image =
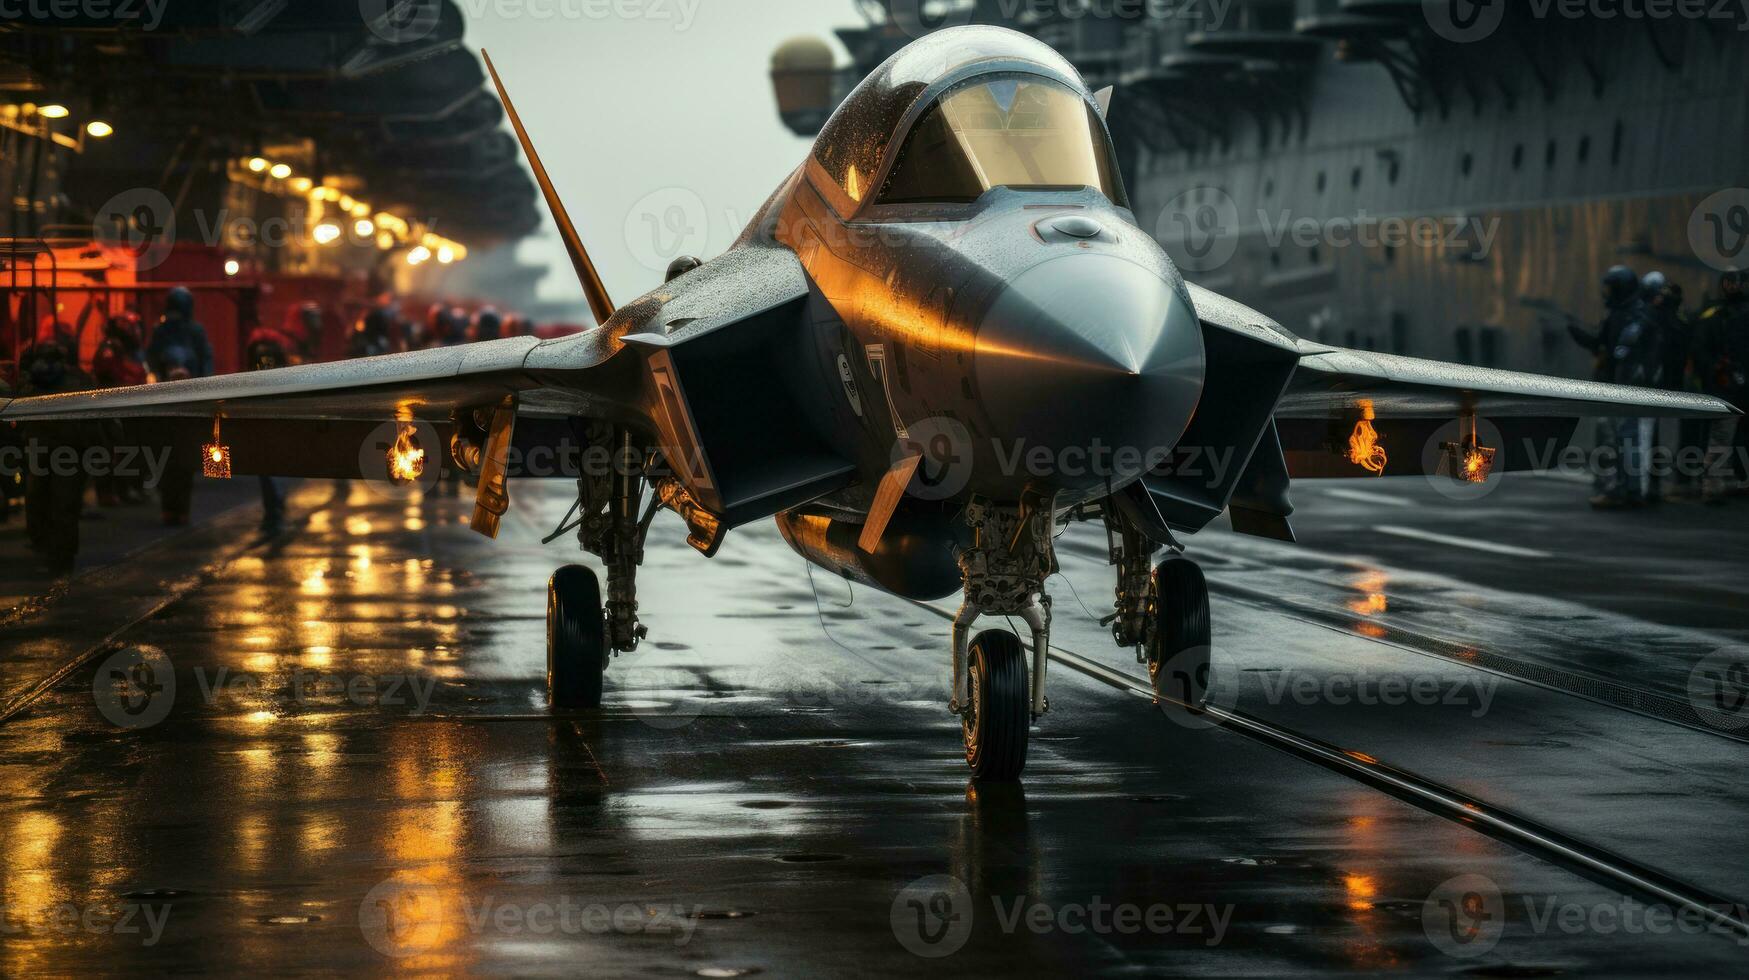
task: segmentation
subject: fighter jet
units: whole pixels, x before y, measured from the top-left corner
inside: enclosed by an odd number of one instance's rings
[[[1711,398],[1475,368],[1327,346],[1298,338],[1261,314],[1187,282],[1130,211],[1104,117],[1110,90],[1097,93],[1047,44],[1001,28],[939,30],[894,54],[851,93],[731,248],[711,261],[677,260],[662,286],[622,307],[612,301],[508,97],[509,117],[571,255],[598,328],[559,340],[524,338],[133,388],[20,399],[0,407],[0,421],[126,418],[152,444],[202,452],[210,472],[409,481],[457,469],[478,481],[472,527],[494,536],[514,479],[561,475],[578,480],[576,504],[561,526],[606,568],[606,591],[588,566],[561,567],[548,582],[547,681],[553,711],[598,708],[609,663],[644,639],[635,586],[647,534],[659,508],[679,514],[697,551],[712,557],[735,527],[770,518],[808,562],[894,595],[924,602],[964,593],[951,633],[950,710],[961,719],[966,758],[977,779],[1015,779],[1024,767],[1030,728],[1045,715],[1054,534],[1072,520],[1104,523],[1116,572],[1113,638],[1145,661],[1167,710],[1193,710],[1207,698],[1211,631],[1206,581],[1180,542],[1227,512],[1236,531],[1291,540],[1290,479],[1423,474],[1463,482],[1548,464],[1583,416],[1718,416],[1732,409]],[[981,617],[1024,620],[1029,642],[1001,627],[971,633]]]

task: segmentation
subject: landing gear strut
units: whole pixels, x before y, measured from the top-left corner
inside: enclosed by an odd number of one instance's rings
[[[1212,636],[1206,579],[1198,565],[1184,556],[1173,541],[1171,554],[1150,569],[1155,543],[1119,514],[1109,513],[1107,519],[1112,564],[1117,567],[1116,613],[1109,619],[1117,645],[1136,648],[1138,663],[1146,663],[1157,701],[1195,710],[1206,701],[1209,692]]]
[[[1053,498],[1030,494],[1016,506],[998,506],[977,498],[967,506],[966,519],[974,534],[973,545],[962,552],[959,559],[966,595],[952,628],[953,694],[949,709],[960,716],[967,760],[976,779],[997,781],[1016,780],[1025,766],[1029,726],[1049,709],[1044,690],[1048,660],[1051,598],[1044,591],[1044,581],[1057,570],[1051,536],[1055,510]],[[1019,638],[1009,630],[985,630],[968,643],[971,627],[981,615],[1017,615],[1027,622],[1033,639],[1030,678]]]
[[[593,421],[579,427],[585,446],[608,446],[614,449],[614,463],[609,473],[583,472],[579,479],[575,523],[563,523],[547,542],[575,528],[582,549],[600,558],[607,570],[607,596],[603,604],[596,574],[586,567],[573,565],[560,569],[549,584],[548,623],[548,681],[550,705],[555,709],[599,708],[603,689],[603,673],[612,654],[634,652],[648,631],[637,619],[636,573],[644,558],[644,543],[659,502],[653,494],[639,516],[648,483],[645,458],[629,430]]]

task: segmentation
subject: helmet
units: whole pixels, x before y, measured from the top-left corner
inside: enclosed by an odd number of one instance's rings
[[[1641,281],[1642,290],[1648,295],[1652,295],[1663,292],[1669,286],[1669,279],[1660,271],[1651,271]]]
[[[193,293],[185,287],[177,286],[169,290],[166,299],[166,312],[176,314],[184,318],[192,318],[195,304]]]
[[[1602,280],[1606,298],[1612,302],[1622,301],[1632,296],[1639,286],[1638,277],[1630,267],[1623,265],[1617,265],[1608,270]]]

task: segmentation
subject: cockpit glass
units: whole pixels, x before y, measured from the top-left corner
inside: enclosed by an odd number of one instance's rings
[[[924,113],[914,125],[878,200],[882,204],[967,203],[998,186],[1022,189],[1095,188],[1119,205],[1124,203],[1104,130],[1090,105],[1078,93],[1056,82],[1030,76],[983,78],[949,91]]]

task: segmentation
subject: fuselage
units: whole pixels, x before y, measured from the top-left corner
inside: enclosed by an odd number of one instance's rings
[[[1061,506],[1123,488],[1172,448],[1196,409],[1204,374],[1202,339],[1188,292],[1170,260],[1127,210],[1116,173],[1088,172],[1104,185],[996,185],[954,200],[892,200],[900,183],[929,185],[935,171],[961,166],[954,147],[929,149],[940,161],[906,144],[914,128],[919,143],[942,101],[990,89],[1012,100],[1000,124],[981,118],[964,125],[987,128],[955,134],[960,145],[1021,158],[989,163],[1046,175],[1066,159],[1102,159],[1110,143],[1092,95],[1072,70],[1034,40],[1011,32],[971,28],[974,59],[937,56],[934,63],[957,66],[914,79],[908,105],[853,95],[839,113],[889,116],[883,150],[863,153],[865,177],[852,162],[847,183],[832,175],[843,153],[821,144],[769,203],[753,229],[795,252],[817,292],[812,335],[850,410],[836,442],[852,442],[865,489],[907,454],[924,456],[912,494],[933,500],[977,496],[1009,502],[1028,492],[1055,496]],[[1042,110],[1023,114],[1026,95],[1039,89],[1044,99],[1081,102],[1082,128],[1045,129]],[[852,118],[827,124],[819,140],[842,139],[870,122]],[[873,74],[864,85],[878,89],[902,67]],[[1020,145],[988,149],[992,132]]]

